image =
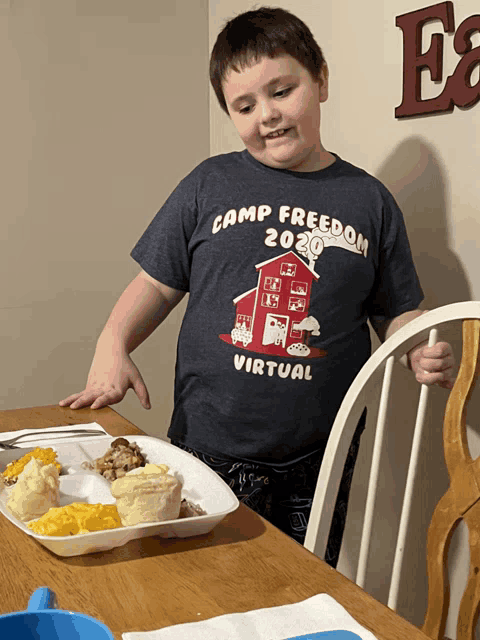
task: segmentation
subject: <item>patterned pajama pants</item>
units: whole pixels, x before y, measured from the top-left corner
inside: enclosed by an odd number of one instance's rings
[[[289,466],[276,467],[253,463],[229,460],[225,458],[211,456],[185,446],[179,442],[172,440],[172,444],[192,454],[210,467],[228,484],[239,500],[244,503],[278,528],[301,544],[303,544],[319,472],[324,452],[317,452]],[[335,507],[325,557],[325,561],[335,568],[338,561],[346,519],[350,489],[362,433],[365,427],[365,413],[361,419],[352,440],[345,464]]]

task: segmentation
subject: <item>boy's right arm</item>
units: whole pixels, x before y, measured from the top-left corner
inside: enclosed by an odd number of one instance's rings
[[[154,279],[142,270],[125,290],[117,302],[98,340],[95,353],[89,373],[85,389],[62,400],[59,404],[74,409],[90,406],[95,409],[120,402],[129,388],[133,388],[143,407],[149,409],[150,403],[147,389],[140,373],[130,357],[130,353],[144,341],[161,323],[184,296],[185,292],[171,288]]]

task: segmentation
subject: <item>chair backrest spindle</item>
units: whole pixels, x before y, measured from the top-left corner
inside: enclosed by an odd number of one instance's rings
[[[371,538],[376,494],[384,436],[386,425],[386,419],[391,386],[393,367],[395,360],[394,356],[390,356],[386,363],[381,391],[372,458],[372,462],[368,486],[364,520],[361,541],[358,566],[356,579],[356,583],[363,588],[365,583],[366,571]]]
[[[399,530],[392,571],[392,575],[388,599],[388,606],[396,611],[397,606],[401,572],[403,561],[408,527],[410,519],[414,488],[414,484],[418,466],[420,450],[422,440],[424,423],[425,421],[429,387],[423,384],[421,386],[411,451],[404,496],[399,526]],[[432,346],[437,342],[438,332],[435,328],[430,331],[428,345]]]

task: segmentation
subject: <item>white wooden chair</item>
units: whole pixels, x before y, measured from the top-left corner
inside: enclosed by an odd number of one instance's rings
[[[324,557],[339,485],[351,440],[361,414],[371,400],[371,390],[382,383],[377,421],[356,578],[356,583],[364,588],[371,535],[376,492],[379,476],[380,457],[386,426],[386,418],[394,362],[422,340],[428,340],[431,346],[437,341],[438,329],[453,321],[462,321],[463,341],[461,364],[454,387],[450,392],[445,412],[443,438],[445,458],[451,485],[436,507],[429,527],[427,546],[428,604],[423,629],[428,636],[436,640],[443,638],[449,603],[447,576],[447,559],[452,532],[462,517],[469,529],[470,569],[466,588],[460,606],[457,627],[457,640],[473,640],[479,608],[480,592],[480,458],[472,460],[467,443],[465,415],[468,402],[480,370],[480,301],[451,304],[428,312],[408,324],[391,337],[375,351],[354,380],[339,410],[327,445],[318,480],[304,545],[308,549],[320,557]],[[415,479],[426,412],[428,387],[421,385],[414,433],[388,597],[388,607],[396,609]]]

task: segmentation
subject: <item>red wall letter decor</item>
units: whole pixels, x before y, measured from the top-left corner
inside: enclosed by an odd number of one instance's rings
[[[455,33],[455,27],[453,1],[447,1],[396,17],[396,25],[403,31],[403,95],[402,102],[395,110],[395,117],[399,118],[453,111],[454,106],[466,108],[475,105],[480,99],[480,81],[472,86],[471,77],[474,68],[480,64],[480,47],[472,48],[471,35],[480,31],[480,15],[473,15],[463,21],[455,34],[453,44],[456,53],[462,56],[453,74],[448,77],[443,91],[438,97],[422,100],[421,95],[421,71],[425,68],[429,69],[432,81],[441,82],[443,78],[443,51],[444,33],[433,34],[428,51],[422,54],[422,29],[426,23],[436,19],[441,20],[445,33]]]

